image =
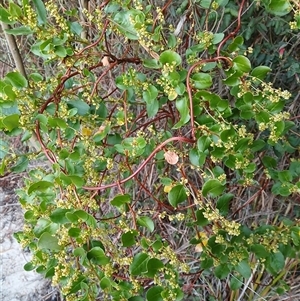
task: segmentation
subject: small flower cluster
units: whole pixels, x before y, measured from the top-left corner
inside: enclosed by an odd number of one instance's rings
[[[220,229],[220,228],[225,231],[230,235],[234,236],[238,236],[240,233],[240,224],[234,221],[229,221],[226,219],[220,214],[218,209],[212,209],[211,205],[207,205],[202,209],[204,209],[203,216],[208,220],[212,222],[214,222],[213,228],[213,232],[217,235]]]

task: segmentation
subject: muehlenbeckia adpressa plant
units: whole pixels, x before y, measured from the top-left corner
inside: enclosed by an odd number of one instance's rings
[[[75,300],[120,300],[140,301],[181,300],[200,288],[194,285],[204,272],[209,278],[229,279],[231,296],[237,296],[240,289],[247,285],[257,294],[267,295],[269,286],[258,289],[263,271],[277,278],[272,285],[283,279],[286,259],[298,257],[300,222],[288,220],[257,224],[240,217],[246,207],[253,206],[266,192],[282,198],[282,203],[300,192],[300,161],[293,155],[299,147],[298,129],[285,109],[291,94],[263,80],[271,69],[266,66],[253,67],[246,56],[242,37],[217,32],[215,24],[222,21],[229,1],[218,1],[175,7],[170,1],[162,7],[154,7],[141,1],[126,2],[110,1],[90,11],[83,10],[80,18],[75,8],[62,9],[54,3],[35,0],[31,2],[23,1],[23,6],[11,2],[8,8],[1,8],[0,20],[13,26],[8,32],[15,35],[29,35],[33,65],[39,57],[51,71],[50,77],[37,67],[26,78],[17,71],[9,72],[0,83],[2,117],[0,126],[7,135],[21,135],[24,143],[34,136],[40,148],[35,153],[12,155],[3,147],[0,171],[24,172],[32,159],[47,160],[48,169],[31,168],[18,195],[25,212],[25,227],[15,235],[23,247],[29,247],[33,254],[32,260],[24,266],[26,270],[36,270],[57,285],[68,301]],[[290,12],[290,1],[262,1],[268,11],[279,15]],[[245,0],[236,12],[239,25]],[[289,153],[290,161],[282,166],[280,158]],[[240,199],[240,191],[247,191],[248,199]],[[294,5],[297,28],[299,9]],[[196,14],[197,9],[203,10],[203,18]],[[217,293],[209,292],[217,298]]]

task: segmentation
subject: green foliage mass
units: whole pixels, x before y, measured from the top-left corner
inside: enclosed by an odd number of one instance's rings
[[[281,0],[245,1],[212,0],[194,1],[117,1],[89,1],[88,7],[76,7],[76,1],[25,1],[10,2],[0,8],[0,20],[11,27],[5,31],[20,41],[27,41],[24,47],[27,54],[25,65],[27,75],[15,70],[7,73],[0,81],[0,127],[7,136],[20,136],[23,143],[34,142],[38,147],[30,152],[12,154],[7,143],[2,144],[0,174],[29,171],[18,194],[24,211],[25,227],[15,235],[21,245],[30,249],[34,258],[24,266],[26,270],[35,270],[58,287],[67,300],[104,300],[155,301],[194,300],[202,294],[212,300],[253,300],[254,294],[262,298],[269,295],[282,294],[289,289],[288,274],[297,267],[300,244],[300,228],[296,203],[300,191],[299,124],[294,100],[299,96],[299,45],[300,11],[296,1]],[[27,167],[36,159],[47,163],[46,169]],[[270,277],[270,284],[263,283],[263,277]]]

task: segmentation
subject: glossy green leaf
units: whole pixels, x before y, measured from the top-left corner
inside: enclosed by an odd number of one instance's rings
[[[162,295],[161,294],[163,291],[163,287],[159,286],[154,286],[147,290],[146,297],[147,301],[163,301]]]
[[[251,69],[251,63],[249,59],[244,56],[239,55],[233,59],[233,69],[239,71],[243,73],[248,73]]]
[[[45,25],[43,24],[47,23],[47,14],[45,6],[42,0],[34,0],[32,1],[35,7],[37,12],[39,25]]]
[[[151,117],[155,116],[158,111],[159,107],[159,103],[157,99],[158,93],[158,91],[156,87],[152,85],[150,85],[147,90],[143,92],[143,98],[145,101],[147,105],[147,113],[149,117]]]
[[[71,211],[71,209],[56,208],[53,212],[52,212],[50,216],[49,216],[51,221],[58,224],[64,224],[69,222],[69,220],[65,217],[66,213]]]
[[[162,261],[156,258],[151,258],[147,263],[147,271],[146,275],[149,277],[153,278],[157,273],[158,271],[164,267],[164,265]]]
[[[275,168],[277,164],[276,160],[272,157],[268,156],[264,156],[262,159],[263,165],[268,168]]]
[[[224,33],[217,33],[213,35],[212,43],[214,44],[218,44],[219,43],[223,40],[224,36]]]
[[[254,244],[250,246],[250,250],[255,254],[258,259],[263,258],[267,258],[269,255],[269,253],[263,245],[258,244]]]
[[[263,3],[265,4],[267,11],[268,11],[273,14],[278,16],[282,16],[286,15],[291,11],[292,7],[289,0],[264,0]]]
[[[121,239],[123,247],[128,247],[133,246],[136,242],[135,238],[138,234],[138,232],[136,231],[130,231],[123,233],[121,237]]]
[[[287,170],[282,170],[284,171],[279,171],[278,173],[278,177],[281,182],[291,182],[293,179],[292,173],[291,172]]]
[[[125,204],[130,203],[130,199],[131,199],[129,194],[120,194],[116,196],[111,200],[111,204],[114,206],[119,207]]]
[[[233,199],[234,195],[230,193],[229,193],[222,195],[218,200],[216,206],[216,207],[219,211],[221,215],[226,216],[228,214],[229,210],[229,205],[231,200]]]
[[[14,115],[10,115],[4,118],[3,118],[2,122],[6,130],[10,131],[10,132],[14,129],[18,128],[19,124],[19,115],[17,114],[12,114]]]
[[[277,273],[281,272],[285,265],[285,259],[282,253],[278,251],[279,252],[273,253],[271,253],[270,256],[266,258],[266,266],[272,275],[276,275]]]
[[[32,184],[28,189],[28,194],[30,194],[35,191],[44,191],[51,187],[52,187],[55,185],[51,182],[47,181],[39,181],[37,182]]]
[[[21,26],[19,27],[18,27],[10,29],[6,29],[5,32],[12,35],[28,35],[33,33],[33,32],[29,27],[25,26]]]
[[[140,226],[148,228],[151,232],[154,230],[154,223],[151,218],[150,218],[147,216],[140,216],[137,218],[137,222]]]
[[[41,236],[38,241],[38,247],[41,249],[47,249],[55,251],[57,251],[61,249],[61,245],[60,247],[58,243],[58,238],[54,236],[47,232],[44,232]]]
[[[244,43],[244,38],[242,36],[239,36],[235,37],[231,44],[228,47],[229,52],[233,52],[236,51],[241,48],[241,47]]]
[[[102,290],[109,290],[111,287],[112,283],[110,279],[106,277],[103,277],[100,281],[100,286]]]
[[[23,266],[25,267],[23,267],[25,271],[31,271],[35,269],[36,267],[32,262],[28,262]]]
[[[185,98],[181,98],[176,100],[176,107],[180,114],[180,118],[179,122],[174,125],[173,128],[176,129],[180,128],[190,120],[189,109],[188,104],[188,100],[185,96]]]
[[[210,75],[206,73],[197,73],[195,74],[191,77],[193,81],[193,86],[198,89],[206,89],[210,87],[211,87],[212,83],[212,79]]]
[[[197,220],[196,223],[198,226],[202,226],[202,227],[207,225],[208,223],[209,225],[209,220],[205,217],[204,216],[203,212],[205,211],[201,210],[197,210],[196,213]]]
[[[90,106],[86,103],[84,101],[77,99],[79,100],[72,100],[67,102],[67,105],[71,108],[76,108],[77,110],[77,114],[83,116],[90,112]]]
[[[7,24],[13,24],[17,22],[15,20],[11,20],[11,14],[7,11],[9,10],[7,10],[1,6],[0,7],[0,21]]]
[[[251,274],[251,269],[249,264],[248,261],[244,260],[240,262],[239,263],[235,268],[238,273],[246,279],[250,278]]]
[[[203,166],[206,160],[207,155],[206,153],[202,153],[200,152],[196,149],[191,149],[189,152],[189,159],[192,165],[199,166],[199,167]]]
[[[142,61],[144,62],[143,63],[144,67],[151,69],[160,69],[162,66],[160,62],[155,59],[146,59]]]
[[[271,70],[272,69],[266,66],[257,66],[259,67],[255,67],[252,71],[251,74],[252,76],[260,79],[263,80]]]
[[[147,272],[147,264],[149,259],[149,255],[144,253],[139,253],[134,256],[133,261],[130,266],[129,269],[129,271],[132,276],[136,276],[141,275]]]
[[[230,284],[229,284],[231,289],[234,291],[239,289],[244,283],[243,282],[242,277],[240,277],[232,276],[230,280]]]
[[[168,198],[169,202],[173,207],[177,207],[177,205],[183,202],[187,199],[187,195],[185,189],[183,185],[177,185],[173,187],[168,194]]]
[[[177,53],[171,50],[167,50],[162,53],[161,54],[159,60],[162,64],[166,64],[173,65],[177,66],[181,64],[182,60],[180,55]]]
[[[81,234],[81,228],[70,228],[68,231],[68,235],[71,237],[75,238],[80,236]]]
[[[55,46],[54,49],[54,53],[60,57],[63,58],[67,56],[67,51],[65,47],[61,45],[57,45],[59,46]]]
[[[28,86],[28,83],[25,77],[18,72],[14,71],[16,72],[11,72],[7,73],[5,77],[9,80],[13,87],[18,88],[16,89],[25,88]]]
[[[105,265],[109,263],[110,261],[109,257],[106,256],[102,248],[98,247],[93,247],[87,254],[87,258],[94,263],[98,265]]]
[[[214,272],[215,276],[219,278],[220,279],[225,279],[228,275],[230,272],[230,270],[227,263],[223,264],[222,264],[216,267]]]
[[[197,146],[199,151],[202,152],[203,152],[208,149],[211,143],[211,138],[207,136],[201,136],[197,141]]]
[[[213,197],[220,196],[218,195],[222,194],[225,189],[225,187],[219,180],[215,179],[211,179],[204,183],[204,184],[202,188],[202,193],[204,197],[208,197],[206,196],[210,195]]]

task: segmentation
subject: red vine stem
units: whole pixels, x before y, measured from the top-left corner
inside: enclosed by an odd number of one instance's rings
[[[189,68],[187,76],[186,81],[187,90],[189,98],[190,110],[191,126],[191,130],[192,140],[196,140],[195,133],[194,120],[193,107],[192,92],[192,88],[190,82],[190,78],[191,74],[195,68],[203,64],[210,62],[214,62],[220,60],[227,61],[231,66],[232,64],[231,60],[227,57],[219,56],[216,57],[211,59],[205,59],[198,62],[193,65]]]
[[[136,176],[147,164],[154,156],[157,152],[158,152],[167,144],[173,141],[177,141],[189,143],[195,143],[195,140],[179,136],[180,137],[172,137],[163,142],[156,147],[143,163],[139,166],[137,170],[128,177],[120,181],[105,185],[91,187],[83,186],[82,188],[86,190],[93,191],[98,190],[96,191],[103,190],[109,188],[118,186],[130,180]]]
[[[226,43],[227,39],[228,40],[232,37],[236,35],[236,33],[240,30],[241,24],[241,17],[243,8],[245,4],[245,0],[243,0],[240,6],[238,14],[237,25],[236,29],[232,32],[223,40],[221,42],[218,47],[217,52],[217,57],[218,55],[219,57],[222,46]]]

